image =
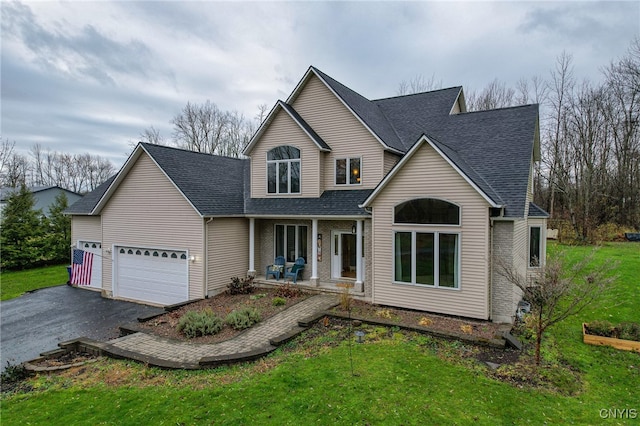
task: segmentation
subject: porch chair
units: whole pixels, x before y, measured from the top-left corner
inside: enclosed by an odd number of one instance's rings
[[[292,278],[294,284],[298,283],[297,282],[298,274],[304,270],[305,266],[305,261],[303,257],[299,257],[291,267],[287,267],[284,273],[285,282],[287,278]]]
[[[266,271],[265,278],[268,279],[270,275],[273,275],[276,280],[279,280],[280,276],[284,271],[285,259],[282,255],[275,258],[274,264],[266,266]]]

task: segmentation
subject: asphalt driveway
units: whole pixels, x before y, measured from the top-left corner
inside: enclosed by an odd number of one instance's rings
[[[8,362],[13,365],[38,357],[41,352],[58,348],[57,343],[80,337],[87,337],[104,342],[119,336],[118,326],[127,322],[135,321],[140,316],[163,312],[161,308],[102,298],[99,292],[84,290],[64,285],[39,290],[10,300],[0,302],[0,348],[1,368],[3,372]]]

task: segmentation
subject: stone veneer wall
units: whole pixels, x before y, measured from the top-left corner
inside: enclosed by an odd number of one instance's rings
[[[514,226],[513,222],[503,221],[494,222],[492,230],[493,234],[492,245],[493,267],[490,292],[491,296],[491,317],[492,321],[509,323],[513,321],[513,317],[515,314],[515,307],[513,303],[514,293],[514,285],[499,273],[499,265],[502,264],[514,266]]]

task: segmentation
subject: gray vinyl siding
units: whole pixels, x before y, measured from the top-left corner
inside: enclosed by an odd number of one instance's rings
[[[231,277],[246,277],[248,269],[248,260],[249,246],[248,242],[249,230],[249,220],[244,218],[216,218],[211,222],[207,224],[207,295],[214,295],[226,289]]]
[[[154,163],[146,153],[142,153],[125,178],[118,187],[102,211],[103,239],[103,249],[113,249],[113,245],[123,245],[137,247],[188,250],[189,256],[195,256],[196,260],[188,263],[189,273],[189,299],[198,299],[204,296],[203,281],[204,263],[203,220],[173,184]],[[107,294],[112,295],[112,263],[113,255],[103,258],[103,287]]]
[[[489,233],[488,204],[453,168],[428,145],[424,145],[401,169],[373,201],[373,303],[482,319],[489,318],[488,297]],[[460,289],[450,289],[393,283],[394,260],[393,245],[394,230],[436,230],[446,232],[460,232]],[[440,198],[459,205],[461,209],[461,226],[393,225],[395,205],[411,199],[425,197]]]
[[[102,235],[101,216],[75,216],[72,216],[71,225],[71,242],[74,246],[79,241],[102,242]]]
[[[324,177],[322,190],[359,189],[375,188],[384,175],[383,166],[384,162],[382,145],[325,85],[316,76],[312,76],[294,102],[293,107],[316,132],[331,148],[331,152],[324,156],[323,173]],[[335,185],[334,160],[348,157],[361,157],[361,185]]]
[[[292,118],[285,111],[280,110],[270,125],[251,152],[251,197],[255,198],[278,197],[319,197],[321,193],[320,186],[320,152],[317,146]],[[273,148],[282,145],[291,145],[301,150],[301,194],[267,194],[267,184],[266,180],[267,174],[267,152]]]

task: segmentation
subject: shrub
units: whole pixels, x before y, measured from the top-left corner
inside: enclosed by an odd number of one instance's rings
[[[605,337],[614,337],[614,328],[613,324],[608,321],[604,320],[598,320],[590,322],[587,326],[587,329],[589,334]]]
[[[250,276],[246,278],[235,277],[231,278],[231,282],[227,286],[227,293],[231,295],[244,294],[248,294],[252,293],[255,288],[253,284],[253,280],[254,278]]]
[[[223,327],[223,320],[215,314],[212,310],[207,309],[202,311],[189,311],[180,318],[177,327],[178,331],[182,332],[187,337],[192,338],[200,336],[211,335],[218,333]]]
[[[289,298],[295,298],[300,296],[301,292],[300,288],[296,287],[295,287],[289,283],[287,283],[282,286],[278,287],[276,291],[276,296],[280,297]]]
[[[261,320],[260,312],[255,308],[243,308],[245,309],[237,310],[233,311],[226,316],[225,322],[232,327],[237,330],[242,330],[250,327]]]
[[[272,301],[273,306],[282,306],[286,304],[286,299],[281,297],[274,297]]]
[[[637,341],[640,342],[640,324],[631,322],[624,322],[619,324],[616,328],[620,339]]]

